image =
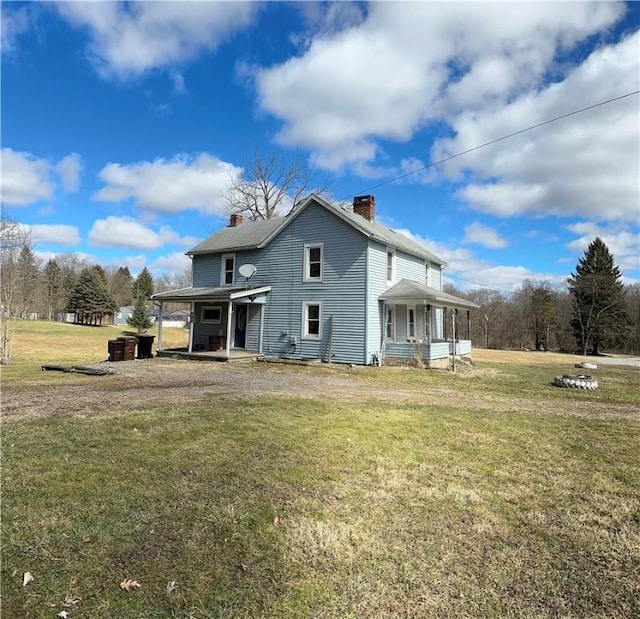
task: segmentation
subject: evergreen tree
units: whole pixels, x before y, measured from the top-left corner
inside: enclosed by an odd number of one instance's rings
[[[25,245],[21,248],[17,262],[16,297],[18,312],[18,316],[25,318],[34,311],[36,293],[39,276],[39,271],[34,252],[29,245]]]
[[[588,247],[583,256],[578,262],[575,273],[568,279],[569,289],[572,296],[572,317],[571,326],[578,345],[582,353],[586,355],[589,350],[598,355],[602,347],[614,343],[625,330],[628,322],[625,310],[625,297],[622,275],[606,245],[600,238],[596,238]]]
[[[63,284],[63,275],[62,270],[58,261],[54,259],[50,259],[46,264],[43,270],[44,296],[47,312],[47,320],[52,321],[53,317],[63,306],[61,300]]]
[[[96,268],[85,268],[81,273],[69,299],[67,311],[75,313],[76,321],[82,324],[94,324],[101,323],[104,315],[113,313],[117,308],[115,302],[107,291],[105,282]]]
[[[129,270],[126,266],[117,269],[110,278],[109,285],[109,290],[114,299],[119,307],[128,306],[133,303],[134,294],[133,291],[134,281]]]
[[[145,296],[139,295],[136,301],[136,304],[133,312],[127,319],[127,324],[133,328],[137,329],[138,333],[143,333],[153,325],[149,315]]]
[[[154,292],[154,284],[152,276],[145,266],[137,277],[134,284],[134,296],[136,299],[140,296],[147,300]]]

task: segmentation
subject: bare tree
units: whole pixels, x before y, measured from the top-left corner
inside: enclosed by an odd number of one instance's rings
[[[7,365],[11,363],[12,357],[11,347],[13,334],[12,323],[20,311],[21,300],[19,292],[20,280],[20,256],[24,249],[31,250],[31,241],[28,229],[16,222],[6,217],[4,212],[0,207],[0,364]]]
[[[313,192],[319,195],[327,192],[326,183],[319,187],[313,187],[315,171],[298,153],[290,160],[286,160],[281,153],[275,153],[265,156],[255,148],[252,159],[245,165],[243,176],[233,176],[229,182],[226,194],[226,212],[241,214],[252,220],[265,220],[289,214],[307,194]]]

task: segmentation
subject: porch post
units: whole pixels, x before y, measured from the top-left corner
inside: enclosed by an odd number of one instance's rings
[[[193,349],[194,327],[196,318],[195,311],[195,304],[193,301],[190,305],[190,313],[189,330],[188,351],[189,355]]]
[[[470,310],[468,310],[466,311],[467,319],[467,337],[469,340],[470,341],[471,340],[470,333]]]
[[[258,352],[262,355],[263,349],[263,344],[264,322],[264,304],[260,304],[260,315],[259,338],[259,348]]]
[[[426,322],[426,328],[427,332],[426,335],[427,343],[430,345],[432,342],[432,307],[429,303],[426,306],[427,317]]]
[[[226,355],[228,361],[230,359],[231,341],[231,328],[232,322],[233,302],[229,299],[228,306],[227,326],[226,333]]]
[[[157,352],[158,351],[162,350],[162,335],[163,313],[163,309],[164,305],[162,301],[160,301],[159,309],[158,332],[158,340],[156,348]]]

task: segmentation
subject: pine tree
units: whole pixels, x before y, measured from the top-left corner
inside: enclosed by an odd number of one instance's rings
[[[144,267],[137,277],[134,284],[134,296],[137,300],[142,295],[146,300],[154,293],[154,285],[152,276],[146,267]]]
[[[96,268],[92,267],[82,271],[72,292],[67,307],[67,311],[75,313],[76,321],[82,324],[100,324],[104,315],[115,312],[116,308],[115,302],[106,289],[106,284],[104,279]]]
[[[148,313],[147,303],[145,297],[139,294],[133,313],[127,318],[127,324],[133,328],[137,329],[138,333],[143,333],[153,325]]]
[[[61,297],[63,282],[63,277],[62,270],[58,261],[54,259],[50,259],[46,264],[43,270],[44,291],[44,295],[47,311],[47,318],[50,322],[56,313],[62,308]]]
[[[583,256],[578,262],[575,273],[568,279],[569,289],[572,296],[572,317],[571,326],[581,352],[586,355],[589,350],[598,355],[602,347],[614,343],[625,330],[628,322],[625,310],[625,297],[622,275],[606,245],[600,238],[596,238],[588,247]]]

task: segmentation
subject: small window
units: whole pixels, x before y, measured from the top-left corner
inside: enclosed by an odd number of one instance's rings
[[[387,340],[394,341],[395,339],[395,331],[394,308],[389,306],[386,311],[386,315],[385,319],[386,323],[385,328],[385,332]]]
[[[323,244],[315,244],[313,245],[305,245],[304,281],[308,282],[317,281],[322,281],[323,273]]]
[[[305,303],[303,311],[303,337],[311,339],[321,339],[321,305],[318,303]]]
[[[203,306],[201,313],[201,323],[211,323],[220,324],[222,319],[222,306]]]
[[[416,337],[415,308],[413,307],[407,307],[407,337],[410,339]]]
[[[395,251],[391,249],[387,249],[386,260],[387,282],[392,283],[395,277]]]
[[[223,254],[221,260],[221,275],[220,280],[222,286],[233,285],[235,276],[235,254]]]

